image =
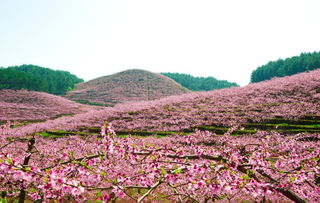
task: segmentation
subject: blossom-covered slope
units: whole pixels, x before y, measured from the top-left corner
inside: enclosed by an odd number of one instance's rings
[[[10,128],[10,123],[0,127],[0,173],[2,198],[44,202],[56,201],[63,202],[67,201],[78,202],[92,201],[147,202],[287,202],[318,202],[320,191],[320,111],[320,70],[242,87],[202,93],[195,93],[161,99],[156,101],[117,105],[69,117],[63,117],[17,128]],[[286,134],[273,130],[257,131],[251,134],[230,136],[239,126],[259,124],[271,119],[290,122],[301,122],[305,128],[314,128],[314,132]],[[144,138],[132,136],[119,137],[124,130],[129,134],[134,130],[151,132],[172,131],[172,135],[159,139],[154,136]],[[195,130],[202,126],[212,127],[222,125],[231,127],[228,132],[218,135],[207,131]],[[54,133],[63,133],[58,136],[50,136]],[[279,123],[277,127],[282,128],[284,123]],[[57,131],[53,129],[62,129],[70,131]],[[288,127],[290,128],[303,126],[297,125]],[[100,130],[92,133],[91,129]]]
[[[91,103],[102,104],[109,106],[112,106],[118,103],[122,103],[136,101],[141,101],[152,100],[173,95],[180,95],[189,92],[188,90],[172,80],[160,74],[152,73],[147,71],[134,69],[125,71],[115,74],[99,78],[86,82],[78,84],[78,89],[70,92],[66,96],[66,97],[76,101]]]
[[[278,78],[268,81],[252,84],[242,88],[238,87],[207,92],[200,92],[168,97],[159,100],[127,104],[119,104],[113,108],[108,107],[101,110],[91,111],[84,114],[79,114],[73,117],[57,119],[54,121],[50,121],[37,126],[38,129],[53,129],[78,130],[82,127],[100,127],[104,121],[112,122],[115,130],[137,130],[160,131],[183,131],[193,129],[202,125],[217,126],[240,126],[249,122],[262,122],[269,119],[280,118],[291,120],[302,119],[306,116],[315,118],[320,121],[320,70],[316,70],[307,73],[303,73],[288,77]],[[29,129],[33,129],[30,125]]]
[[[33,91],[19,90],[0,90],[0,121],[17,120],[44,120],[57,117],[64,115],[71,115],[86,112],[93,109],[98,109],[95,107],[79,104],[61,97],[53,95],[46,93],[37,92]]]
[[[296,119],[308,115],[320,116],[320,70],[316,70],[308,73],[302,73],[294,76],[282,78],[278,78],[268,81],[249,85],[242,88],[237,87],[215,91],[198,93],[193,93],[180,96],[176,96],[156,101],[129,105],[120,105],[116,107],[117,113],[112,113],[108,110],[100,112],[100,118],[112,122],[116,128],[121,129],[160,130],[175,131],[189,129],[194,126],[205,125],[220,125],[229,126],[238,125],[250,121],[259,122],[268,119],[278,117],[282,117],[286,119]]]

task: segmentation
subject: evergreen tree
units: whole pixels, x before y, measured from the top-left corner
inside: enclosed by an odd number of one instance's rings
[[[14,89],[16,90],[23,89],[46,92],[58,95],[63,95],[69,90],[73,88],[76,83],[83,82],[83,80],[70,73],[66,71],[53,70],[51,69],[33,65],[22,65],[20,66],[13,66],[5,68],[0,68],[0,89]]]
[[[320,52],[315,52],[311,53],[303,53],[299,56],[295,56],[290,58],[283,59],[279,59],[276,61],[271,61],[266,64],[259,67],[251,73],[251,82],[258,82],[271,79],[271,78],[276,77],[280,77],[287,76],[306,71],[313,70],[319,68],[320,68]]]
[[[212,77],[195,77],[188,74],[174,73],[160,73],[174,80],[186,88],[190,90],[197,91],[207,91],[216,89],[229,88],[227,87],[239,86],[238,84],[224,80],[217,80],[216,78]]]

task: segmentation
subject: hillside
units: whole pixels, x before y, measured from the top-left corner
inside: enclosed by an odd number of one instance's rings
[[[190,91],[170,79],[162,75],[142,70],[133,69],[121,72],[111,75],[95,79],[87,82],[81,83],[77,85],[77,90],[72,91],[67,93],[66,97],[72,100],[85,103],[102,104],[108,106],[112,106],[118,103],[159,99],[160,98],[172,95],[181,95]]]
[[[216,127],[227,129],[232,126],[254,129],[260,126],[253,126],[259,123],[266,123],[278,128],[275,124],[279,123],[310,124],[320,124],[320,70],[315,70],[307,73],[302,73],[282,78],[276,78],[272,80],[253,84],[243,87],[234,87],[226,89],[203,92],[195,92],[178,96],[173,96],[153,101],[147,101],[131,104],[121,104],[113,108],[109,107],[102,110],[92,111],[62,120],[58,119],[43,124],[43,129],[47,128],[49,124],[51,129],[78,130],[84,127],[97,127],[99,132],[99,127],[106,121],[111,122],[117,131],[149,131],[150,133],[158,131],[165,131],[182,132],[193,131],[197,128],[202,129],[212,129]]]
[[[195,77],[188,74],[174,73],[160,73],[174,80],[186,88],[193,91],[206,91],[231,87],[238,86],[240,86],[239,85],[233,82],[229,82],[225,80],[217,80],[216,78],[212,77]]]
[[[318,202],[320,185],[319,163],[320,143],[320,69],[314,71],[252,84],[241,88],[237,87],[207,92],[199,92],[163,98],[158,100],[119,105],[76,115],[11,129],[3,125],[0,138],[2,154],[0,168],[6,182],[19,194],[21,179],[25,181],[29,197],[35,200],[42,200],[40,195],[46,195],[44,200],[73,198],[80,201],[97,199],[141,202],[144,200],[157,202],[227,202],[257,201],[262,202]],[[57,193],[61,196],[51,196]]]
[[[98,108],[85,105],[79,104],[61,97],[45,93],[37,92],[33,91],[19,90],[0,90],[0,122],[9,121],[7,120],[16,121],[34,121],[45,120],[59,117],[69,115],[86,112],[93,109],[97,109]]]
[[[312,53],[303,53],[299,56],[296,56],[284,59],[279,59],[276,61],[271,61],[268,63],[259,67],[251,73],[251,82],[258,82],[266,80],[268,80],[274,77],[278,77],[289,76],[298,73],[313,70],[319,68],[320,68],[320,52],[314,52]]]
[[[236,87],[208,92],[194,93],[169,98],[149,103],[145,102],[137,105],[119,107],[121,112],[114,114],[107,112],[101,114],[102,119],[112,122],[115,128],[121,130],[133,129],[138,130],[167,131],[180,131],[189,130],[195,127],[203,125],[226,126],[240,126],[249,122],[263,122],[272,119],[280,118],[288,120],[295,120],[311,114],[320,120],[320,70],[316,70],[308,73],[303,73],[254,84],[243,87]]]
[[[58,95],[64,95],[68,90],[73,89],[75,84],[83,81],[82,79],[78,78],[74,75],[66,71],[54,70],[33,65],[22,65],[20,66],[13,66],[5,68],[0,68],[0,89],[11,89],[18,90],[23,89],[37,91],[45,92]]]

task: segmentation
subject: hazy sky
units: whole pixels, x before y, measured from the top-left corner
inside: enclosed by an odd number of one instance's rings
[[[251,71],[269,61],[298,55],[302,52],[320,51],[320,0],[314,0],[0,0],[0,66],[6,67],[11,65],[34,64],[54,69],[67,70],[86,80],[133,68],[138,68],[156,72],[178,72],[191,74],[197,76],[210,76],[236,82],[241,85],[249,83]]]

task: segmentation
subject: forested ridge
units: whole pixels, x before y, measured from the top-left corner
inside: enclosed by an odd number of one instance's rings
[[[187,74],[179,73],[160,73],[174,80],[178,83],[192,91],[207,91],[216,89],[229,88],[227,87],[239,86],[238,84],[233,82],[229,82],[225,80],[217,80],[216,78],[212,77],[195,77],[191,75]]]
[[[279,59],[276,61],[271,61],[266,64],[259,67],[251,73],[251,82],[258,82],[271,79],[271,78],[276,77],[280,77],[289,76],[298,73],[313,70],[319,68],[320,68],[320,52],[314,52],[312,53],[303,53],[299,56],[296,56],[284,59]]]
[[[0,89],[13,89],[17,90],[22,89],[40,91],[58,95],[64,95],[68,90],[73,89],[75,84],[83,81],[83,80],[72,74],[66,71],[54,70],[34,65],[23,65],[19,66],[11,66],[6,68],[0,67]]]

